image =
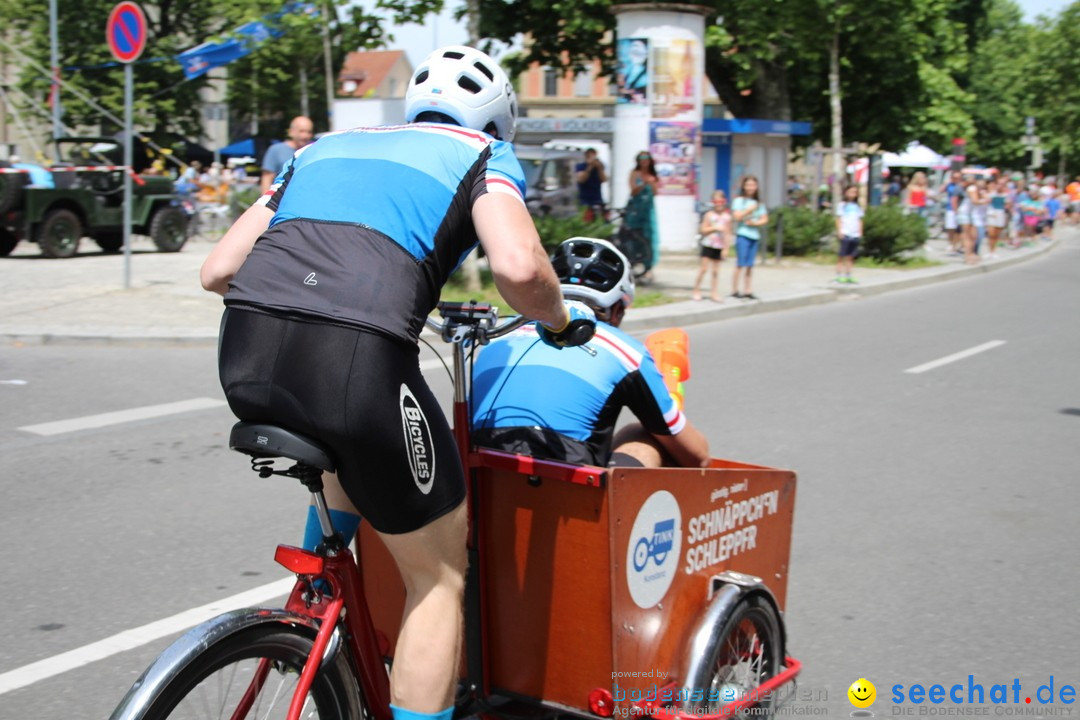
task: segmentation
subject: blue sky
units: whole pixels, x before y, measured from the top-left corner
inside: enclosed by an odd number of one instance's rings
[[[1070,4],[1069,0],[1020,0],[1018,3],[1024,12],[1025,19],[1032,22],[1038,15],[1043,14],[1054,16]]]
[[[387,28],[395,37],[394,42],[388,44],[389,49],[404,49],[414,66],[435,48],[443,45],[463,43],[467,36],[463,21],[459,22],[453,19],[453,12],[461,3],[457,0],[447,0],[448,9],[443,12],[435,22],[429,21],[423,26],[412,24]],[[1032,21],[1040,14],[1055,15],[1069,5],[1071,0],[1017,0],[1027,21]],[[359,3],[371,7],[374,3],[369,1]]]

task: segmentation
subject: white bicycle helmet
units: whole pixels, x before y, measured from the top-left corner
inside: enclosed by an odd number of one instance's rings
[[[464,127],[485,132],[499,139],[509,142],[513,141],[517,111],[516,95],[506,74],[494,60],[481,51],[465,46],[448,46],[436,50],[421,62],[413,74],[405,96],[405,116],[407,122],[413,122],[423,112],[442,113]]]
[[[559,279],[564,297],[584,302],[598,312],[609,311],[621,301],[626,309],[631,305],[635,294],[633,278],[628,259],[613,245],[607,240],[581,237],[576,237],[563,241],[551,257],[553,267]]]

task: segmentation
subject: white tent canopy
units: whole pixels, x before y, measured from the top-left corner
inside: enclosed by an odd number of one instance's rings
[[[883,154],[883,166],[890,167],[933,168],[945,167],[949,166],[949,159],[937,153],[931,149],[917,142],[911,142],[901,154],[887,153]]]

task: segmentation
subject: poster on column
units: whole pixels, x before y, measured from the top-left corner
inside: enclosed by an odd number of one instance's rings
[[[697,168],[699,129],[698,124],[691,122],[655,121],[650,123],[650,152],[654,160],[659,181],[657,189],[657,195],[688,195],[695,196],[697,192]]]
[[[616,104],[623,106],[639,106],[643,111],[647,110],[647,96],[649,84],[649,39],[642,37],[632,37],[630,38],[619,38],[617,46],[617,72],[616,76],[617,94]]]
[[[651,90],[652,118],[692,119],[695,115],[699,90],[699,80],[697,72],[697,42],[690,39],[670,39],[662,46],[658,40],[654,45],[652,58],[653,64],[651,75],[652,86]]]

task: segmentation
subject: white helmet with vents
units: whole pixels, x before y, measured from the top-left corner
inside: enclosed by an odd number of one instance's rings
[[[552,266],[560,282],[564,298],[583,301],[597,312],[606,312],[621,302],[626,309],[632,304],[635,294],[634,284],[629,262],[623,253],[607,240],[594,238],[575,237],[565,241],[558,246],[551,257]]]
[[[421,62],[413,74],[405,98],[405,117],[407,122],[413,122],[424,112],[442,113],[464,127],[482,131],[502,140],[513,141],[517,111],[516,95],[506,74],[495,61],[481,51],[465,46],[448,46],[436,50]]]

